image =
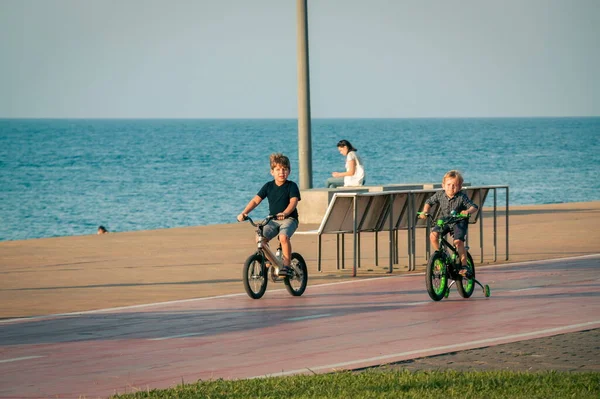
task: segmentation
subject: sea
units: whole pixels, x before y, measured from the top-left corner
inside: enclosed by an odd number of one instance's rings
[[[100,224],[112,232],[121,232],[231,223],[265,182],[269,181],[269,154],[280,151],[290,158],[292,167],[290,179],[298,182],[298,123],[295,119],[0,119],[0,241],[95,234]],[[600,117],[574,117],[567,118],[312,119],[311,124],[312,187],[322,187],[332,171],[344,171],[344,160],[335,146],[340,139],[347,139],[357,148],[365,166],[368,185],[388,184],[439,183],[447,170],[458,169],[470,185],[509,185],[511,205],[546,204],[600,200]],[[263,217],[269,212],[265,201],[254,213]]]

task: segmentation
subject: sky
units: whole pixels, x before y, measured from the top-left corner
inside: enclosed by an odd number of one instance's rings
[[[298,118],[296,0],[0,0],[0,118]],[[308,0],[310,96],[312,118],[518,117],[525,116],[600,116],[600,0]]]

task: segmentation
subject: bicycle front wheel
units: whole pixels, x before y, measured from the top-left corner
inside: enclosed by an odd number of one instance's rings
[[[447,288],[447,281],[446,267],[444,257],[441,252],[436,252],[430,257],[425,274],[427,291],[431,299],[435,301],[439,301],[444,298]]]
[[[266,290],[268,281],[267,274],[267,270],[264,261],[263,256],[259,254],[253,254],[245,261],[243,269],[243,281],[245,290],[249,297],[256,299],[260,299],[264,294]]]
[[[475,286],[475,269],[473,260],[468,250],[466,254],[467,256],[467,260],[469,268],[471,272],[469,276],[465,276],[461,278],[459,278],[456,282],[457,289],[460,295],[464,298],[469,298],[473,294]]]
[[[291,267],[294,271],[294,275],[290,277],[284,277],[284,283],[286,288],[289,293],[294,296],[301,296],[304,292],[307,286],[308,276],[306,263],[301,255],[297,253],[292,253],[291,260]]]

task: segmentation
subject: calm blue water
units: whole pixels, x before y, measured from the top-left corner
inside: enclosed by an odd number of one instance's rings
[[[0,240],[15,240],[59,236],[94,234],[98,225],[103,224],[111,231],[132,231],[186,226],[231,223],[264,182],[270,179],[268,157],[271,152],[284,152],[292,161],[291,179],[298,182],[297,120],[0,120]],[[439,182],[448,169],[462,170],[466,181],[474,185],[510,185],[511,205],[556,203],[600,200],[600,118],[502,118],[498,119],[347,119],[313,120],[312,125],[313,187],[321,187],[332,170],[343,170],[344,160],[335,147],[339,139],[347,139],[358,149],[366,166],[368,184]],[[256,214],[266,214],[267,208],[262,204]]]

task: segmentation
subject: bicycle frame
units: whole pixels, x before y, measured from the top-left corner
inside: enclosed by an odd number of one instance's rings
[[[457,249],[454,245],[450,244],[450,242],[446,240],[446,238],[440,234],[440,236],[438,240],[439,244],[439,251],[449,250],[451,252],[456,256],[455,260],[456,259],[460,257],[460,255]],[[469,247],[465,245],[465,251],[468,251]]]
[[[249,217],[248,219],[253,226],[257,227],[257,252],[263,254],[266,258],[271,264],[281,268],[283,267],[283,260],[278,259],[273,252],[270,247],[269,243],[265,239],[263,233],[263,227],[274,217],[267,217],[263,222],[263,224],[256,224]],[[280,247],[281,250],[281,244]]]
[[[270,263],[279,267],[283,267],[283,261],[276,257],[275,255],[270,248],[269,244],[267,243],[263,243],[259,242],[257,246],[258,252],[261,252]]]
[[[455,255],[455,259],[459,259],[460,255],[456,247],[447,240],[445,235],[440,232],[438,237],[439,251],[449,250],[453,254]],[[468,220],[470,215],[456,215],[446,219],[441,219],[437,221],[436,225],[443,231],[444,227],[449,224],[464,220]],[[430,214],[426,214],[430,222],[433,222],[433,216]],[[465,247],[465,253],[468,252],[469,248],[466,244]]]

